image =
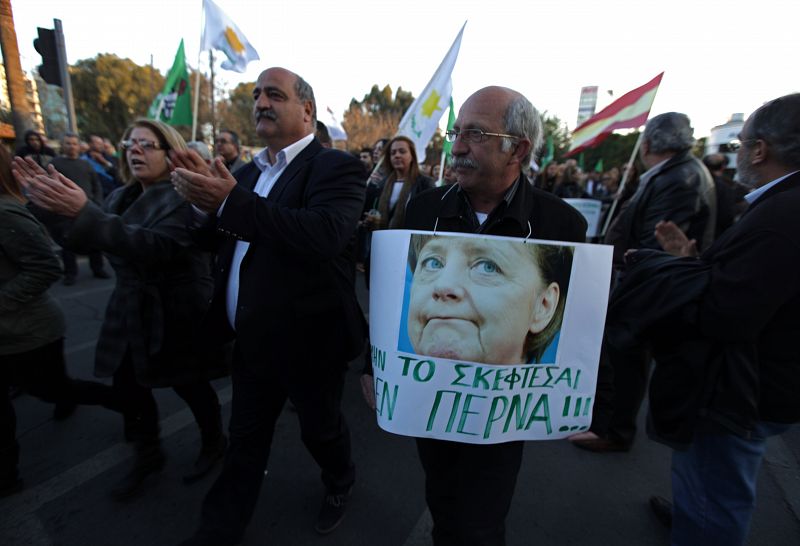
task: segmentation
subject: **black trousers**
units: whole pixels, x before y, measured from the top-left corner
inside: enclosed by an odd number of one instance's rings
[[[228,447],[221,472],[204,500],[200,527],[197,535],[221,544],[239,543],[255,509],[266,469],[276,422],[287,399],[295,406],[300,424],[302,441],[321,469],[321,478],[328,492],[334,494],[347,492],[355,481],[355,471],[351,456],[350,434],[340,407],[346,366],[334,362],[325,369],[288,372],[280,372],[275,369],[285,363],[264,363],[273,369],[255,371],[243,361],[239,353],[235,349],[232,370],[233,395]]]
[[[158,408],[151,389],[138,383],[129,353],[113,376],[113,394],[115,399],[112,409],[122,413],[124,420],[125,439],[129,441],[151,443],[158,441],[160,430]],[[186,402],[199,426],[204,442],[213,440],[221,434],[221,411],[216,392],[207,380],[172,386],[177,395]]]
[[[624,444],[629,445],[633,443],[637,430],[637,417],[646,393],[651,365],[651,353],[648,347],[644,345],[623,349],[607,344],[608,354],[613,370],[614,387],[612,415],[608,427],[608,435],[613,439]]]
[[[439,440],[417,438],[417,448],[425,474],[425,490],[426,500],[433,519],[433,539],[435,546],[500,546],[505,544],[505,520],[510,508],[522,459],[524,442],[514,442],[486,445],[465,444]]]
[[[19,446],[16,440],[16,415],[9,394],[9,386],[17,386],[26,389],[29,394],[51,403],[70,403],[96,405],[113,404],[114,399],[110,387],[96,382],[72,380],[66,374],[63,352],[63,337],[50,343],[29,351],[2,356],[0,370],[0,476],[16,476],[19,454]]]
[[[60,252],[63,264],[64,274],[67,277],[73,277],[77,276],[78,270],[76,254],[65,247],[65,237],[64,232],[66,227],[63,220],[47,217],[45,224],[52,238],[61,248]],[[104,261],[102,252],[98,251],[92,251],[88,253],[90,268],[95,275],[104,270]]]

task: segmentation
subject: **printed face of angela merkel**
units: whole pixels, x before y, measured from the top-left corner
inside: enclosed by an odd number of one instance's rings
[[[408,314],[408,335],[416,353],[429,356],[494,364],[513,364],[526,362],[525,343],[528,334],[540,333],[553,317],[561,293],[557,283],[544,284],[534,257],[532,245],[508,241],[439,236],[431,239],[419,251],[413,277]]]

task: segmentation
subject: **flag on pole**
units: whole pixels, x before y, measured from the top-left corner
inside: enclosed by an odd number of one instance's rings
[[[189,78],[186,65],[183,40],[182,38],[172,66],[167,76],[163,90],[155,98],[148,111],[148,118],[160,120],[172,126],[192,124],[192,113]]]
[[[627,128],[637,128],[646,123],[658,88],[664,73],[662,72],[647,83],[625,94],[575,129],[572,135],[572,143],[567,155],[573,155],[585,149],[593,147],[599,144],[615,130]]]
[[[596,163],[595,168],[596,169],[594,169],[596,173],[603,173],[604,168],[603,163],[603,158],[600,158]]]
[[[425,148],[437,129],[439,121],[445,110],[452,95],[452,84],[451,75],[458,56],[465,22],[447,53],[432,78],[423,91],[411,105],[400,122],[397,134],[406,136],[414,142],[419,162],[423,162],[425,158]]]
[[[201,39],[200,52],[212,49],[221,50],[228,59],[220,63],[223,69],[244,73],[249,62],[260,58],[256,51],[236,25],[212,0],[204,0],[205,25]]]
[[[336,118],[333,111],[330,107],[326,107],[327,116],[322,121],[326,126],[329,132],[329,134],[332,140],[347,140],[348,137],[344,129],[340,123]]]
[[[546,146],[545,153],[541,160],[541,169],[544,169],[549,163],[553,161],[554,157],[554,144],[552,135],[548,135],[546,142]]]
[[[454,103],[451,96],[449,103],[449,113],[448,118],[447,131],[452,130],[456,119],[456,116],[454,108]],[[450,157],[453,144],[445,139],[443,143],[443,151],[447,160]]]

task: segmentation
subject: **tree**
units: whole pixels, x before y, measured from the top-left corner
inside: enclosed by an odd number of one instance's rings
[[[251,146],[261,146],[260,140],[255,130],[255,125],[252,114],[253,110],[252,83],[240,83],[222,100],[217,105],[217,126],[219,130],[232,130],[238,134],[242,145]]]
[[[161,73],[148,67],[141,67],[129,59],[123,59],[113,54],[100,54],[94,58],[80,60],[69,68],[72,82],[76,114],[79,131],[83,134],[90,132],[106,136],[114,141],[120,139],[126,127],[137,117],[145,116],[152,100],[164,85],[164,78]]]
[[[413,95],[399,87],[393,97],[391,88],[388,84],[382,89],[374,84],[369,93],[360,101],[353,98],[348,109],[345,113],[342,124],[348,135],[348,145],[351,150],[358,150],[363,147],[371,147],[375,141],[381,138],[390,138],[396,133],[402,116],[414,101]]]
[[[550,115],[545,110],[542,114],[544,133],[543,145],[546,146],[547,139],[552,137],[554,153],[553,161],[559,162],[567,152],[570,146],[571,138],[565,122],[564,122],[554,115]],[[541,158],[544,152],[544,148],[536,154],[536,158]]]
[[[0,45],[2,51],[12,118],[16,136],[17,146],[24,144],[24,134],[26,130],[33,128],[33,119],[31,110],[26,97],[25,83],[21,66],[11,4],[10,0],[0,0]]]
[[[633,131],[626,134],[613,133],[597,146],[584,151],[584,160],[585,170],[589,171],[593,171],[598,161],[603,158],[604,171],[614,167],[620,167],[629,161],[634,147],[639,135],[639,131]]]
[[[113,54],[100,54],[93,58],[80,60],[69,68],[71,76],[78,126],[80,133],[96,133],[115,141],[121,138],[127,126],[137,118],[146,116],[150,105],[158,93],[162,90],[165,80],[163,74],[149,66],[141,66],[126,58],[121,58]],[[209,94],[208,80],[201,73],[200,86],[200,103],[198,115],[198,125],[210,122]],[[191,126],[182,126],[177,128],[185,139],[191,138]],[[192,99],[194,103],[196,71],[191,71],[190,79],[192,87]]]

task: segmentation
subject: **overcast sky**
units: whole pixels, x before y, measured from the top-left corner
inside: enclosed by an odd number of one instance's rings
[[[537,108],[557,115],[574,129],[581,86],[600,86],[599,109],[609,103],[608,89],[618,96],[646,82],[662,71],[666,71],[651,114],[677,110],[690,115],[698,137],[707,135],[713,126],[724,123],[733,112],[749,113],[765,101],[800,89],[796,58],[800,50],[800,34],[796,30],[797,0],[722,1],[578,0],[392,0],[217,0],[217,4],[233,19],[261,56],[244,74],[217,70],[217,83],[228,89],[243,81],[252,82],[263,68],[281,65],[302,75],[314,87],[320,109],[331,107],[340,120],[352,97],[361,99],[373,84],[400,86],[418,96],[434,72],[464,21],[468,20],[453,78],[455,106],[476,90],[487,85],[505,85],[524,93]],[[198,64],[202,0],[11,0],[23,69],[31,70],[42,61],[32,45],[37,26],[53,28],[53,18],[62,19],[69,63],[107,51],[143,65],[151,62],[164,73],[170,68],[181,37],[185,40],[187,59],[192,67]],[[207,71],[209,57],[205,54],[199,66]]]

